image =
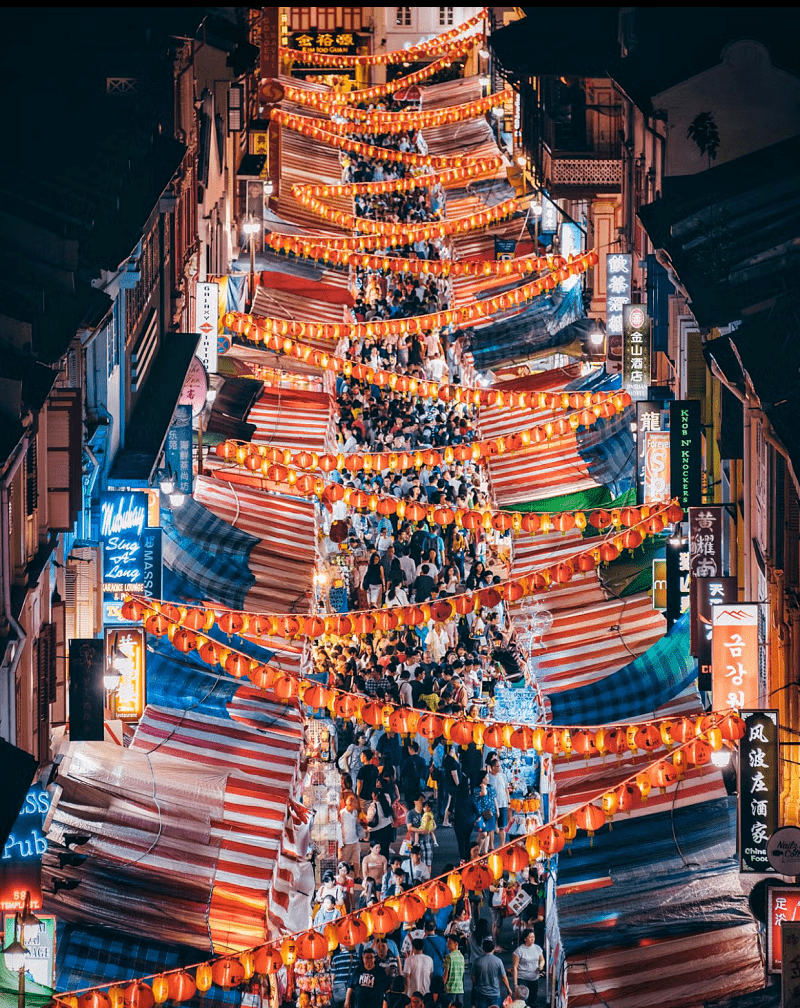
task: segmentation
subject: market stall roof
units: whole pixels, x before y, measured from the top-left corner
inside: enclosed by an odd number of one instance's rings
[[[333,420],[333,401],[330,393],[282,387],[265,387],[260,397],[248,414],[248,420],[257,426],[253,441],[257,443],[275,444],[297,451],[303,450],[319,452],[331,451],[335,444],[335,428]]]

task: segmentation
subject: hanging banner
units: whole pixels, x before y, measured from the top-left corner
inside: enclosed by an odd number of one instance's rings
[[[702,432],[699,400],[677,400],[670,403],[670,468],[671,486],[670,495],[677,498],[683,509],[701,505]]]
[[[24,930],[24,944],[26,949],[25,962],[25,975],[35,982],[52,989],[55,983],[55,916],[37,913],[36,916],[40,922],[37,928],[26,926]],[[15,918],[13,914],[5,916],[4,923],[5,945],[9,944],[15,940]]]
[[[23,910],[26,891],[30,894],[30,905],[33,910],[42,907],[41,868],[42,855],[47,851],[47,842],[43,829],[44,820],[49,810],[50,794],[38,785],[28,790],[27,795],[4,846],[0,860],[0,909],[8,911]]]
[[[652,604],[654,609],[661,611],[667,610],[667,568],[666,559],[659,558],[655,558],[652,563]]]
[[[638,435],[637,447],[641,444],[642,452],[641,504],[656,503],[669,497],[670,493],[670,436],[668,431],[653,431]]]
[[[740,871],[762,873],[775,871],[769,863],[767,848],[770,838],[777,828],[779,808],[778,771],[778,711],[754,710],[742,710],[741,714],[745,722],[746,729],[740,743],[739,794],[739,843]]]
[[[623,305],[623,358],[622,381],[624,387],[634,401],[647,399],[651,376],[651,331],[650,320],[642,305]]]
[[[648,400],[636,402],[636,434],[637,456],[637,501],[644,504],[643,493],[647,437],[650,433],[665,434],[667,430],[666,418],[662,415],[663,405],[661,401]],[[665,481],[665,497],[668,493],[668,469]]]
[[[104,741],[104,641],[97,639],[71,639],[69,646],[69,741]]]
[[[734,708],[739,710],[756,708],[758,703],[759,631],[759,603],[737,603],[712,605],[712,685],[714,709]]]
[[[690,653],[698,658],[698,689],[705,691],[712,691],[712,641],[713,637],[712,612],[714,604],[735,603],[737,599],[738,585],[736,577],[705,578],[692,578],[690,584],[691,611],[690,634]]]
[[[607,355],[606,370],[612,373],[622,373],[622,363],[623,307],[631,302],[632,284],[632,258],[631,254],[613,253],[606,256],[606,315]]]
[[[176,408],[167,436],[165,447],[165,461],[170,471],[174,474],[177,488],[187,495],[191,495],[193,487],[193,440],[192,425],[193,407],[188,404],[179,404]],[[205,404],[205,389],[201,401]]]
[[[766,964],[768,973],[780,973],[783,961],[781,935],[782,927],[787,923],[800,925],[800,888],[777,884],[768,886],[766,902],[767,958]]]
[[[196,288],[196,331],[202,335],[196,353],[208,374],[216,373],[218,364],[217,339],[219,324],[219,285],[214,282],[198,282]]]
[[[191,407],[192,416],[198,416],[202,411],[206,402],[206,396],[209,386],[208,377],[203,363],[198,356],[193,356],[179,399],[179,406],[187,405]]]
[[[669,629],[690,606],[690,584],[688,538],[688,522],[676,526],[676,535],[670,535],[666,541],[666,593],[667,605],[665,613]]]
[[[146,651],[144,630],[141,626],[122,629],[107,629],[105,633],[105,645],[106,665],[109,674],[119,674],[120,678],[116,691],[116,715],[119,720],[138,723],[144,710],[146,695],[145,674]]]

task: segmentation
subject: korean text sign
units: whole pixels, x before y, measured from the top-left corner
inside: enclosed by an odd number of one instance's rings
[[[712,605],[712,687],[714,708],[718,710],[732,708],[739,710],[756,708],[758,704],[759,635],[759,603],[737,603]]]

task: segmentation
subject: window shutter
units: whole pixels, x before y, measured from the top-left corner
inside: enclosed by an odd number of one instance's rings
[[[81,489],[82,414],[80,389],[55,389],[49,398],[47,409],[48,421],[47,456],[48,524],[53,531],[71,531],[80,507]]]
[[[66,635],[68,640],[94,637],[100,626],[98,609],[99,603],[99,592],[98,583],[100,576],[98,549],[89,547],[75,547],[68,558],[65,573],[65,613]]]

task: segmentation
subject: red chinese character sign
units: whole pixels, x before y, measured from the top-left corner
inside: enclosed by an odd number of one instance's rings
[[[800,887],[778,886],[770,886],[767,892],[767,970],[771,973],[780,973],[782,964],[781,931],[785,922],[800,923]]]
[[[758,623],[759,605],[755,603],[741,603],[716,605],[712,607],[712,681],[713,701],[715,709],[734,708],[738,710],[758,707]]]
[[[740,742],[739,788],[739,843],[740,871],[745,872],[765,873],[773,871],[768,854],[768,844],[778,825],[778,716],[776,711],[754,710],[741,712],[746,726],[745,733]]]
[[[782,995],[781,1008],[798,1008],[800,1004],[800,922],[785,922],[781,928],[782,966]]]

